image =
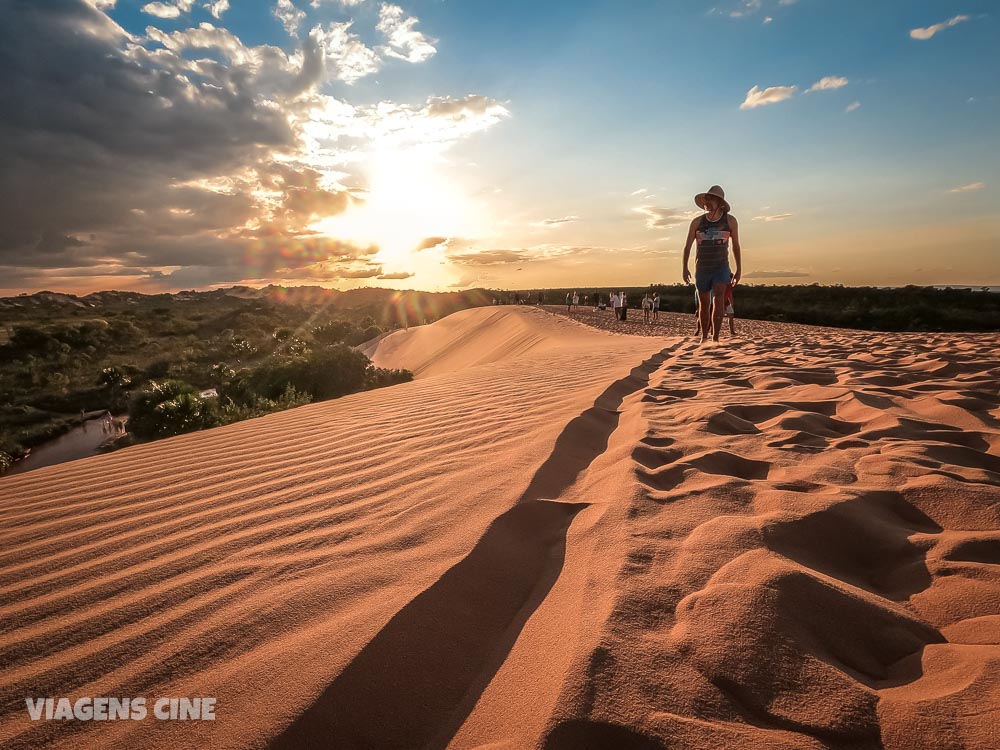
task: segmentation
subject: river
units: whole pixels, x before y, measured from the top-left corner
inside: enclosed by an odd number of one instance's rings
[[[27,457],[17,462],[7,471],[0,475],[0,481],[5,477],[30,471],[38,468],[96,455],[101,444],[112,436],[102,429],[102,421],[99,417],[88,420],[59,437],[35,447]]]

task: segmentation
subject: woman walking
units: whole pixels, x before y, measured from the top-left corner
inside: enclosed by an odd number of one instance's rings
[[[730,206],[721,187],[717,185],[711,187],[708,191],[695,196],[695,203],[707,213],[691,221],[683,252],[683,283],[690,283],[691,279],[688,263],[692,244],[697,240],[695,283],[699,300],[699,318],[702,341],[707,341],[710,324],[714,342],[718,342],[724,315],[725,290],[730,281],[735,288],[741,277],[741,251],[737,219],[730,215]],[[729,259],[729,248],[730,238],[736,266],[735,273],[730,270]]]

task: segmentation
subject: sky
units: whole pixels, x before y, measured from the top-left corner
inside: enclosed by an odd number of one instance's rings
[[[687,227],[700,212],[692,198],[716,183],[724,188],[740,227],[745,283],[1000,285],[1000,58],[992,48],[1000,30],[993,0],[660,0],[598,1],[367,0],[0,0],[0,296],[48,289],[81,294],[110,288],[155,292],[266,284],[442,290],[476,287],[515,289],[679,283]]]

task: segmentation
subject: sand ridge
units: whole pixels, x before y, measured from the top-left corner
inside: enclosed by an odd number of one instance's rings
[[[0,742],[13,747],[376,747],[635,748],[996,747],[1000,644],[1000,346],[1000,336],[874,334],[773,324],[755,336],[702,345],[687,337],[612,335],[539,309],[508,307],[464,311],[432,325],[385,336],[372,350],[381,366],[415,366],[414,382],[0,480],[0,697]],[[217,695],[219,720],[210,725],[29,722],[23,695]]]

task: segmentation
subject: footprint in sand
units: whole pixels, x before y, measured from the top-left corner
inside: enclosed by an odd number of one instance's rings
[[[755,480],[766,479],[772,466],[771,462],[748,459],[733,453],[725,451],[711,451],[689,459],[685,462],[705,473],[719,475],[731,476],[747,480]]]
[[[722,435],[756,434],[761,432],[753,422],[741,418],[727,411],[723,411],[712,415],[707,421],[706,431],[713,434]]]
[[[668,448],[656,448],[649,446],[639,445],[632,451],[632,459],[637,463],[648,469],[654,470],[662,466],[676,462],[683,455],[680,450]]]
[[[807,432],[801,431],[796,431],[786,437],[766,443],[769,447],[773,447],[784,450],[813,453],[822,451],[828,447],[829,441],[824,437]]]
[[[646,390],[647,394],[660,397],[672,397],[676,399],[683,399],[697,397],[698,391],[694,389],[679,389],[661,388],[650,388]]]
[[[674,463],[661,468],[650,470],[636,470],[636,477],[641,484],[656,492],[668,492],[674,489],[683,482],[685,473],[690,467],[685,464],[678,464]]]
[[[723,408],[725,412],[734,416],[742,420],[756,424],[772,419],[788,411],[789,407],[783,404],[754,404],[738,405],[728,405]]]
[[[993,538],[969,539],[959,542],[941,556],[941,559],[953,562],[967,562],[1000,565],[1000,538],[992,537]]]
[[[666,447],[671,445],[676,442],[674,438],[652,435],[648,435],[639,441],[646,445],[658,448]]]

